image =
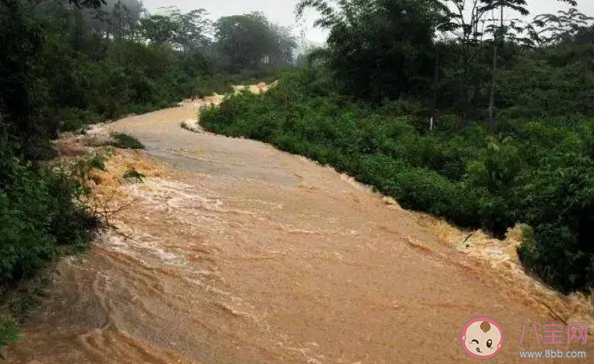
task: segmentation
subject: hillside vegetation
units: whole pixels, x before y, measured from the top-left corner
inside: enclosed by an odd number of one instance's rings
[[[297,12],[312,8],[321,14],[317,24],[329,30],[328,47],[311,53],[308,67],[284,73],[278,87],[263,95],[242,94],[226,99],[219,108],[201,111],[202,125],[208,130],[233,136],[245,136],[274,144],[281,149],[306,156],[347,173],[397,199],[402,206],[440,216],[460,226],[484,229],[501,238],[507,230],[518,222],[530,225],[518,253],[527,269],[562,292],[588,291],[594,287],[594,62],[594,30],[590,18],[573,8],[558,14],[538,14],[532,22],[509,21],[514,13],[526,13],[524,1],[477,1],[471,20],[460,16],[472,2],[427,0],[344,0],[333,6],[321,0],[302,0]]]

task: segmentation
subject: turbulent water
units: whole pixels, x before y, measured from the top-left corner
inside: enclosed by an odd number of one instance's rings
[[[120,187],[121,198],[134,203],[113,217],[118,230],[107,233],[94,243],[89,253],[60,262],[51,294],[25,328],[23,341],[11,346],[6,355],[9,363],[213,363],[222,364],[301,363],[462,363],[475,361],[462,350],[459,336],[465,323],[476,316],[491,316],[504,330],[504,347],[491,362],[502,363],[521,362],[519,350],[545,350],[528,331],[523,344],[518,345],[523,326],[541,325],[559,320],[542,314],[535,299],[482,261],[440,244],[435,235],[404,210],[387,205],[381,198],[332,170],[257,142],[188,131],[181,128],[180,121],[196,116],[195,106],[185,106],[128,118],[109,125],[108,129],[132,133],[148,147],[149,155],[167,164],[170,171],[137,184],[126,184]],[[594,357],[593,347],[577,345],[574,350],[587,350],[590,357]]]

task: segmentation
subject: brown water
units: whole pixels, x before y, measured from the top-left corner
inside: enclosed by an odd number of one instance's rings
[[[97,241],[88,254],[61,262],[52,293],[24,330],[24,341],[11,346],[6,354],[9,363],[214,363],[221,364],[290,363],[469,363],[474,361],[460,347],[460,332],[467,321],[478,316],[490,316],[502,326],[505,336],[504,347],[491,363],[520,363],[518,350],[545,350],[528,331],[523,345],[518,344],[523,325],[543,325],[557,320],[538,311],[539,301],[481,261],[437,242],[436,236],[411,214],[384,202],[381,198],[330,169],[255,141],[190,132],[179,127],[181,121],[195,116],[197,108],[186,106],[128,118],[109,125],[109,129],[132,133],[148,146],[149,153],[180,173],[168,172],[159,177],[151,177],[143,184],[128,184],[121,187],[122,200],[134,199],[135,203],[114,217],[120,233],[110,232]],[[594,358],[593,347],[577,345],[574,350],[586,350]]]

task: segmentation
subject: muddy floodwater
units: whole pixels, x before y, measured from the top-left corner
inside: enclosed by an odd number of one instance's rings
[[[542,325],[563,322],[540,309],[541,302],[482,260],[439,243],[437,237],[411,213],[384,202],[382,198],[330,169],[255,141],[191,132],[180,127],[180,121],[196,117],[197,107],[188,105],[116,121],[104,127],[134,135],[146,145],[148,150],[134,155],[164,165],[164,174],[148,177],[145,182],[120,185],[120,198],[135,202],[113,217],[119,231],[109,231],[96,241],[88,253],[61,261],[50,294],[23,329],[23,340],[9,347],[6,354],[9,363],[45,364],[124,363],[178,363],[235,364],[294,363],[318,364],[335,363],[363,364],[382,363],[466,363],[477,362],[463,351],[459,338],[465,323],[478,316],[489,316],[501,326],[505,337],[502,350],[489,363],[526,363],[519,356],[519,350],[570,349],[565,345],[537,345],[532,324],[536,324],[542,336]],[[591,345],[572,344],[571,350],[587,351],[588,358],[570,362],[594,362],[594,351]],[[528,327],[523,344],[519,344],[523,324]],[[542,359],[549,364],[568,360]]]

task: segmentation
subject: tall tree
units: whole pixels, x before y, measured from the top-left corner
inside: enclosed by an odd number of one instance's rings
[[[280,67],[291,65],[294,59],[293,54],[294,49],[297,47],[297,38],[292,33],[292,28],[282,26],[275,24],[270,24],[270,30],[272,34],[272,46],[269,52],[270,64]]]
[[[153,44],[168,45],[172,45],[174,41],[178,28],[178,24],[174,20],[167,16],[163,15],[150,15],[152,16],[140,20],[140,31],[143,38]]]
[[[435,35],[439,25],[448,23],[447,19],[450,15],[450,10],[444,4],[437,0],[340,0],[335,7],[331,2],[323,0],[301,0],[297,6],[297,16],[302,17],[306,9],[315,9],[320,17],[314,24],[331,31],[328,39],[329,53],[329,62],[344,90],[354,95],[365,98],[379,100],[385,97],[397,98],[404,93],[420,93],[429,88],[433,77],[432,57]]]
[[[535,16],[530,28],[531,39],[534,45],[543,46],[557,44],[570,41],[574,38],[587,27],[589,26],[594,18],[586,15],[582,13],[575,8],[572,8],[566,11],[561,10],[554,14],[542,14]]]
[[[84,7],[97,8],[101,6],[106,4],[106,0],[68,0],[69,2],[70,3],[78,7]]]
[[[249,68],[255,68],[264,63],[273,64],[291,63],[292,59],[292,53],[297,44],[289,29],[280,27],[270,23],[264,15],[258,12],[247,14],[222,17],[215,24],[215,30],[216,48],[227,67],[233,70],[239,70]]]
[[[457,13],[454,19],[458,26],[453,28],[455,36],[461,47],[462,70],[461,96],[464,106],[463,114],[466,119],[480,87],[478,79],[474,74],[474,70],[481,67],[478,58],[481,52],[485,35],[491,35],[489,40],[492,44],[491,69],[491,79],[489,91],[488,122],[491,127],[495,122],[495,95],[496,91],[495,74],[497,69],[498,55],[505,43],[507,38],[515,37],[518,33],[526,31],[523,27],[517,26],[522,22],[514,18],[507,20],[505,15],[510,13],[519,14],[525,16],[529,14],[526,0],[442,0],[447,4]],[[575,0],[557,0],[561,2],[575,5]]]
[[[183,13],[176,7],[168,8],[167,14],[175,24],[175,30],[173,38],[175,46],[189,53],[193,53],[204,50],[211,43],[212,24],[210,20],[206,18],[208,14],[205,9],[199,9],[193,10],[187,13]]]
[[[98,34],[106,38],[133,38],[139,21],[145,12],[145,10],[140,0],[105,0],[104,5],[99,7],[83,9],[82,12],[86,23],[93,33]]]
[[[482,0],[482,8],[486,12],[499,13],[499,17],[493,16],[493,20],[500,24],[489,27],[490,31],[493,36],[493,51],[491,73],[491,84],[489,96],[488,117],[488,124],[491,130],[495,127],[495,105],[496,81],[497,61],[498,49],[503,48],[505,41],[505,36],[507,29],[504,23],[504,10],[507,8],[519,13],[523,16],[527,16],[530,12],[526,9],[527,4],[525,0]]]
[[[503,9],[508,8],[527,16],[526,4],[526,0],[445,0],[446,4],[453,9],[456,14],[452,20],[458,25],[452,28],[456,38],[460,45],[462,52],[462,81],[460,89],[464,107],[463,117],[467,118],[471,105],[479,87],[476,76],[471,76],[476,66],[477,58],[480,53],[481,47],[481,43],[486,32],[492,27],[494,22],[501,22],[496,31],[492,31],[491,34],[495,35],[504,30],[502,22],[503,20]],[[496,61],[497,55],[496,42],[493,42],[494,47],[491,67],[492,71],[496,68]],[[494,91],[494,80],[492,80],[491,90]],[[501,16],[497,16],[496,11],[498,9]],[[493,110],[489,108],[489,113]]]

